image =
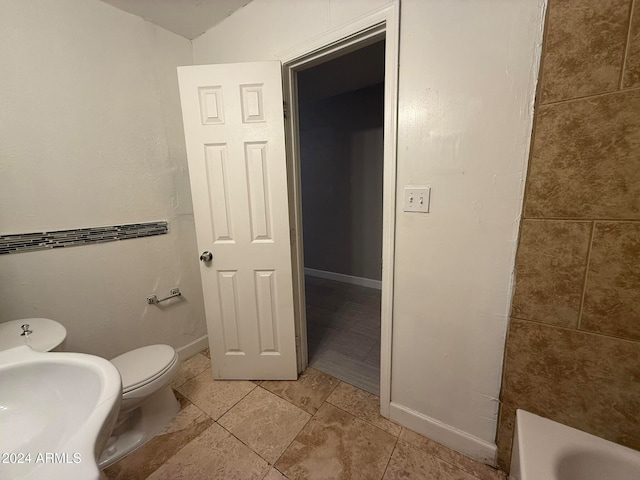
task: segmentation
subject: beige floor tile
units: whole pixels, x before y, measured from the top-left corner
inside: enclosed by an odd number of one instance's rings
[[[327,399],[328,402],[350,413],[355,416],[372,424],[380,428],[397,437],[400,433],[401,427],[385,418],[380,415],[380,402],[379,397],[343,382],[338,385],[333,392]]]
[[[269,470],[269,465],[249,448],[218,425],[214,424],[203,433],[187,445],[151,475],[148,479],[189,480],[207,480],[211,479],[230,480],[241,480],[262,479]]]
[[[220,424],[262,457],[272,464],[276,461],[312,416],[311,415],[277,396],[260,387],[253,390],[228,412],[218,420]]]
[[[460,453],[446,447],[436,442],[403,427],[399,439],[416,447],[422,451],[436,456],[445,461],[452,464],[482,480],[506,480],[506,473],[474,460]]]
[[[474,476],[464,471],[459,469],[437,457],[406,442],[399,440],[394,450],[383,478],[383,480],[408,479],[426,479],[449,480],[477,480]]]
[[[213,420],[191,403],[183,399],[182,403],[183,407],[175,418],[160,434],[126,457],[105,470],[106,477],[111,480],[134,480],[146,478],[188,443],[213,424]]]
[[[276,468],[292,480],[303,479],[329,480],[334,479],[380,479],[383,474],[396,442],[396,438],[382,430],[367,423],[344,411],[325,402],[316,414],[307,424],[281,457],[276,464]]]
[[[265,477],[264,480],[287,480],[287,477],[286,477],[280,472],[274,468],[272,468]]]
[[[261,383],[262,387],[301,408],[310,414],[314,414],[321,405],[339,383],[337,379],[313,368],[309,367],[300,376],[297,381],[265,381]]]
[[[172,382],[172,386],[175,388],[181,385],[211,367],[210,360],[201,354],[197,354],[184,362],[183,362],[178,373]]]
[[[258,387],[253,383],[246,381],[236,381],[214,380],[210,370],[206,370],[176,389],[183,395],[207,414],[215,420],[219,418],[238,402],[253,389]]]
[[[206,348],[201,352],[200,353],[209,359],[211,358],[210,353],[210,348]]]

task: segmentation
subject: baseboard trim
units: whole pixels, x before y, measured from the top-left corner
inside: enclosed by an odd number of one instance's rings
[[[204,350],[209,346],[208,339],[208,335],[205,335],[184,346],[177,348],[176,351],[178,353],[179,357],[182,362],[194,356],[200,352]]]
[[[305,267],[304,270],[305,275],[317,277],[345,283],[363,286],[380,290],[382,289],[382,282],[379,280],[368,279],[366,278],[348,275],[332,272],[324,271]]]
[[[496,445],[464,432],[444,423],[403,406],[391,402],[390,407],[390,419],[432,440],[484,463],[492,466],[496,466],[497,447]]]

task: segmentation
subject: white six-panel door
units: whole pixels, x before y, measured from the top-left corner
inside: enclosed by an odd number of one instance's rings
[[[214,377],[228,379],[297,379],[293,301],[283,109],[280,62],[266,62],[178,67],[178,73],[198,247],[200,252],[211,251],[213,258],[200,264]]]

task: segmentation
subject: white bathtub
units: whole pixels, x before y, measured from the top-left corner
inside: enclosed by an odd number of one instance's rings
[[[640,480],[640,452],[628,448],[522,410],[517,410],[510,475],[510,480]]]

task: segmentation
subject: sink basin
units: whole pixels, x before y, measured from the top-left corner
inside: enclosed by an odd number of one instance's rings
[[[106,360],[92,355],[75,353],[39,352],[26,345],[0,351],[0,450],[0,478],[5,479],[100,479],[100,472],[97,465],[97,459],[104,447],[113,428],[119,409],[122,389],[120,376],[115,366]]]

